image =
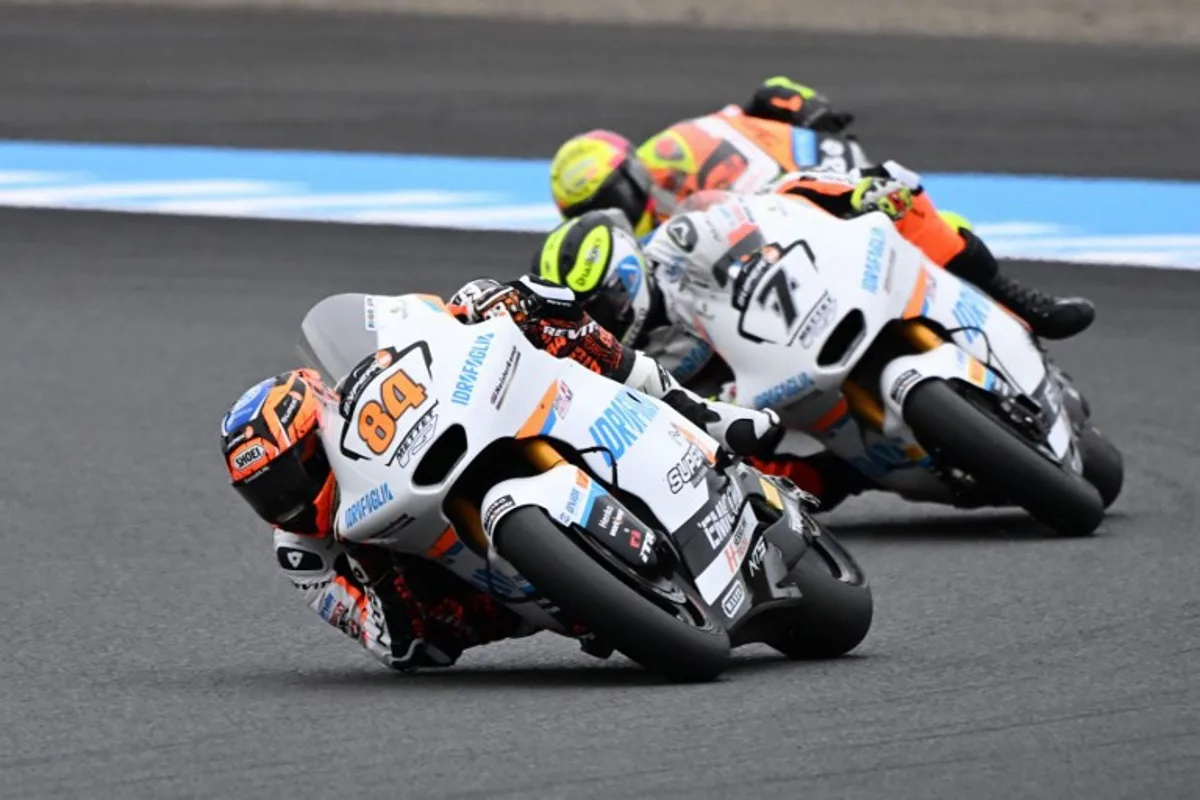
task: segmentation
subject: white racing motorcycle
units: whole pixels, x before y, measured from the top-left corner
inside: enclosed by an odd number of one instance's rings
[[[1065,374],[1050,362],[1023,322],[972,286],[935,265],[901,235],[882,212],[842,221],[799,201],[768,197],[735,199],[755,216],[768,245],[747,263],[718,263],[705,275],[691,275],[701,330],[734,373],[737,403],[776,410],[790,430],[782,449],[804,457],[826,449],[870,477],[880,487],[908,499],[962,507],[1017,506],[1064,536],[1093,534],[1123,485],[1122,456],[1089,421],[1090,408]],[[734,198],[723,193],[708,193],[683,208],[703,213]],[[782,218],[771,210],[786,202]]]
[[[304,317],[299,348],[302,358],[335,387],[320,431],[342,494],[334,533],[340,537],[430,559],[476,587],[491,593],[540,628],[578,639],[595,656],[619,651],[644,667],[676,680],[711,680],[726,668],[732,646],[762,642],[794,658],[841,656],[858,645],[869,630],[873,609],[870,587],[855,560],[810,516],[806,496],[790,484],[719,456],[715,440],[667,405],[534,347],[510,320],[502,318],[467,326],[448,313],[440,299],[427,295],[383,296],[341,293],[322,300]]]

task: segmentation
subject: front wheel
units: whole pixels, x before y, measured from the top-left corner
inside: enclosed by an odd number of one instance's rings
[[[949,383],[935,379],[922,382],[910,391],[904,402],[904,419],[923,448],[942,464],[962,470],[974,478],[984,489],[1024,509],[1035,519],[1049,526],[1062,535],[1081,536],[1091,535],[1103,520],[1105,509],[1099,491],[1082,477],[1069,472],[1036,451],[1030,443],[986,411],[957,393]]]
[[[853,558],[826,530],[814,538],[800,559],[792,568],[786,580],[800,590],[801,597],[796,606],[788,609],[781,632],[765,640],[767,644],[792,659],[828,659],[840,657],[857,647],[867,635],[873,620],[873,594],[864,573]]]
[[[586,625],[597,637],[642,666],[679,682],[714,680],[729,666],[731,646],[727,631],[715,622],[707,610],[694,603],[673,613],[644,596],[592,557],[538,507],[523,507],[510,512],[498,523],[494,538],[496,550],[542,593],[571,617]]]
[[[1115,502],[1123,487],[1124,472],[1122,453],[1096,428],[1088,422],[1079,433],[1079,445],[1083,466],[1083,477],[1099,491],[1105,510]]]

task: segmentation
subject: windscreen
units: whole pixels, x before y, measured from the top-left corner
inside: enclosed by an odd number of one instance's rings
[[[715,205],[739,197],[738,193],[722,190],[708,189],[695,192],[686,198],[678,207],[677,213],[682,213],[705,210]]]
[[[327,297],[312,307],[303,319],[297,349],[304,364],[318,371],[329,387],[334,387],[365,357],[378,349],[375,301],[374,296],[358,293],[347,293]]]

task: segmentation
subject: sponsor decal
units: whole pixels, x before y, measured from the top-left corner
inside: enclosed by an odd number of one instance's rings
[[[874,227],[871,231],[861,284],[862,289],[872,294],[878,292],[882,269],[882,258],[886,241],[886,237],[882,229]]]
[[[625,511],[619,507],[611,500],[606,497],[601,497],[597,504],[597,510],[593,511],[592,519],[588,523],[590,527],[594,527],[611,536],[615,537],[625,521]]]
[[[490,400],[492,405],[498,409],[502,407],[508,391],[518,367],[521,355],[517,348],[513,346],[506,361],[498,382],[491,392]]]
[[[623,286],[625,291],[630,298],[635,297],[641,285],[642,279],[642,269],[637,255],[631,253],[616,265],[616,276]]]
[[[277,561],[282,568],[289,571],[310,571],[323,570],[325,566],[323,559],[317,554],[309,551],[286,547],[281,547],[276,550]]]
[[[288,393],[276,406],[274,410],[277,418],[281,426],[285,429],[293,422],[301,406],[301,400],[300,395],[294,391]]]
[[[367,331],[375,331],[377,328],[377,315],[374,296],[364,296],[364,326]]]
[[[902,403],[903,399],[911,388],[921,377],[919,372],[914,369],[909,369],[899,375],[893,384],[889,392],[890,397],[897,403]]]
[[[564,382],[560,380],[557,387],[555,399],[553,405],[553,411],[558,419],[562,420],[567,414],[571,405],[573,394],[568,385]]]
[[[566,505],[566,512],[571,518],[575,518],[578,511],[578,505],[583,496],[583,491],[577,486],[573,486]]]
[[[741,490],[736,483],[731,483],[728,491],[721,495],[711,509],[700,521],[701,528],[714,550],[719,548],[722,543],[732,530],[735,520],[734,516],[742,500]]]
[[[494,337],[494,333],[486,333],[477,336],[460,370],[452,396],[451,402],[461,406],[469,405],[478,377],[479,371],[490,349]]]
[[[799,332],[799,337],[802,347],[806,349],[811,347],[817,336],[827,329],[835,317],[837,309],[837,300],[826,291],[802,322]]]
[[[667,226],[667,234],[671,241],[681,250],[688,253],[692,252],[698,242],[698,233],[694,225],[688,217],[681,217],[670,222]]]
[[[434,410],[430,408],[406,435],[399,445],[393,458],[402,467],[406,467],[413,456],[431,441],[437,424],[438,417]]]
[[[375,513],[394,499],[389,484],[385,482],[357,499],[346,507],[343,518],[343,529],[348,530]]]
[[[696,444],[689,443],[685,453],[677,463],[670,468],[667,474],[668,487],[672,494],[678,494],[689,484],[693,486],[697,485],[702,481],[708,462],[706,455]]]
[[[750,535],[756,523],[756,519],[748,506],[746,506],[738,521],[733,537],[724,550],[724,556],[731,572],[736,573],[747,553],[749,547]]]
[[[568,328],[551,326],[547,325],[542,328],[542,332],[549,336],[572,341],[583,338],[594,333],[599,329],[599,325],[594,321],[590,321],[580,326]]]
[[[741,581],[736,581],[721,601],[722,608],[728,618],[734,618],[743,605],[745,598],[745,591]]]
[[[980,334],[980,329],[984,327],[991,312],[992,304],[981,293],[963,281],[959,296],[955,303],[952,313],[959,325],[963,328],[962,332],[968,342],[973,342]]]
[[[342,398],[339,408],[340,415],[345,419],[350,419],[351,414],[362,394],[369,384],[388,366],[393,363],[397,354],[393,349],[381,350],[359,362],[351,371],[342,382],[340,392]]]
[[[489,536],[491,535],[494,525],[503,513],[511,509],[515,506],[515,502],[511,495],[506,494],[498,498],[490,504],[484,512],[482,518],[483,527]]]
[[[737,273],[733,278],[733,307],[739,310],[743,310],[747,307],[754,292],[765,275],[772,265],[760,256],[748,265],[737,269]]]
[[[658,406],[627,391],[623,391],[613,399],[598,418],[589,427],[589,432],[596,445],[609,451],[604,455],[610,466],[621,458],[639,438],[659,412]]]
[[[753,399],[754,406],[758,408],[770,407],[797,399],[813,388],[815,383],[811,375],[806,373],[794,376],[756,395]]]
[[[318,579],[314,581],[293,581],[293,586],[300,591],[305,592],[326,588],[330,583],[330,579]]]
[[[238,470],[244,470],[264,459],[266,455],[265,449],[261,445],[256,443],[242,450],[233,457],[233,465]]]
[[[763,562],[767,554],[768,547],[765,538],[760,536],[756,541],[755,545],[751,553],[749,561],[749,569],[751,577],[759,571],[763,569]]]

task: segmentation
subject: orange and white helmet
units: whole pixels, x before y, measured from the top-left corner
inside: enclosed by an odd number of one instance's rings
[[[248,389],[229,409],[222,421],[222,449],[232,486],[267,524],[295,533],[322,536],[331,532],[336,490],[336,483],[319,435],[319,426],[324,407],[322,397],[330,394],[318,374],[310,369],[302,368],[289,371],[263,381]]]

